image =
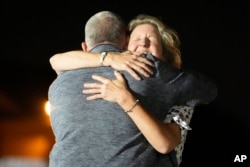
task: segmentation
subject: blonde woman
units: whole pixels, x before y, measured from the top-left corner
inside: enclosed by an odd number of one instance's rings
[[[93,75],[92,78],[97,81],[95,83],[85,82],[83,91],[84,95],[89,95],[86,99],[92,103],[98,99],[103,99],[116,104],[121,108],[128,117],[129,126],[124,127],[123,123],[114,126],[126,128],[129,135],[132,131],[134,135],[122,139],[116,138],[116,140],[132,140],[125,145],[129,146],[136,141],[136,147],[142,146],[140,154],[135,154],[133,162],[126,162],[129,164],[137,163],[151,166],[160,166],[169,165],[176,166],[181,162],[180,155],[182,150],[178,149],[179,144],[183,144],[185,140],[182,140],[184,134],[180,129],[189,129],[188,122],[184,120],[186,115],[182,113],[187,110],[178,110],[178,106],[188,107],[192,110],[196,105],[203,104],[207,104],[215,98],[217,92],[216,87],[210,79],[200,73],[192,71],[186,71],[181,69],[181,57],[179,47],[180,42],[178,36],[175,31],[163,24],[158,18],[147,15],[139,15],[129,23],[130,36],[127,49],[130,51],[120,53],[108,52],[94,53],[74,51],[53,56],[50,61],[54,70],[61,75],[65,71],[77,68],[93,67],[100,66],[110,66],[116,69],[114,73],[116,79],[112,78],[108,78],[98,75]],[[150,59],[153,63],[154,69],[153,74],[150,68],[151,64],[144,59],[145,57]],[[142,79],[135,84],[127,73],[129,73],[137,79]],[[125,147],[124,153],[128,151],[132,148]],[[175,106],[175,112],[170,111]],[[176,156],[175,149],[179,152]],[[146,142],[141,139],[145,138]],[[190,117],[193,115],[191,111]]]

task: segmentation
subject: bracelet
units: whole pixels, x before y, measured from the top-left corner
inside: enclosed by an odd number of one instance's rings
[[[107,52],[101,52],[100,57],[100,63],[103,67],[103,62],[105,57],[107,56]]]
[[[126,113],[131,112],[133,112],[131,111],[135,108],[139,101],[139,99],[137,99],[133,105],[129,110],[125,110]]]

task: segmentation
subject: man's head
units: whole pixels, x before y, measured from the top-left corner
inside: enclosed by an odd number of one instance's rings
[[[94,47],[100,44],[110,44],[114,45],[118,48],[121,49],[125,49],[127,46],[127,27],[125,23],[121,17],[114,13],[109,11],[101,11],[92,16],[87,22],[85,26],[85,42],[82,43],[82,47],[84,51],[88,51]]]

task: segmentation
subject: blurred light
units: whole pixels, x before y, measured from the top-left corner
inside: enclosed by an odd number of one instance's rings
[[[51,108],[51,106],[48,100],[47,102],[46,100],[45,104],[45,108],[44,106],[45,110],[45,113],[49,116],[50,116]]]

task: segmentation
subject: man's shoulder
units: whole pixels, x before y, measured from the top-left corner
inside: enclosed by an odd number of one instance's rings
[[[122,50],[118,48],[114,45],[110,44],[100,44],[96,46],[89,51],[92,52],[122,52]]]

